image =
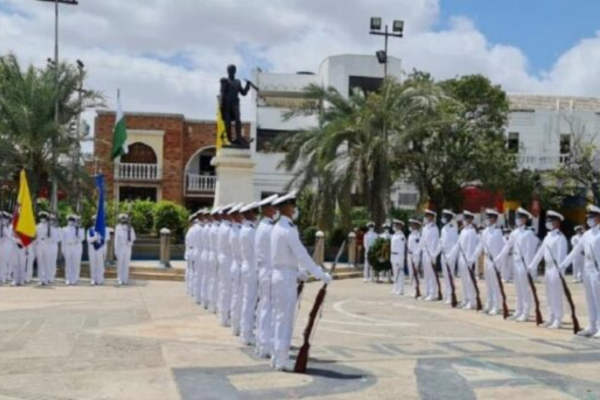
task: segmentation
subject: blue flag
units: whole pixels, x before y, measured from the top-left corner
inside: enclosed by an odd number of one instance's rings
[[[105,242],[106,228],[105,218],[104,199],[104,178],[103,173],[95,176],[96,186],[99,194],[98,199],[98,205],[95,224],[94,228],[95,234],[99,236],[99,240],[93,243],[95,249],[97,250],[103,246]]]

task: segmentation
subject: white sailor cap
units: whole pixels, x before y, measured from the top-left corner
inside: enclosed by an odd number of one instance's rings
[[[240,209],[240,212],[245,213],[259,208],[260,204],[260,202],[256,201],[257,202],[253,202],[245,206]]]
[[[546,217],[550,219],[557,219],[561,221],[564,221],[564,216],[556,211],[550,210],[546,212]]]
[[[367,223],[367,227],[375,227],[375,223],[371,221]]]
[[[404,226],[405,225],[403,221],[398,219],[393,219],[392,221],[394,225],[400,225]]]
[[[528,212],[528,211],[521,207],[519,207],[516,212],[517,214],[521,216],[525,216],[526,218],[531,219],[533,218],[532,214]]]
[[[474,213],[467,210],[463,210],[462,215],[464,216],[462,217],[469,218],[475,218],[475,214]]]
[[[387,221],[383,223],[382,228],[390,228],[391,224],[390,226],[390,223]]]
[[[600,208],[594,205],[588,205],[586,209],[588,213],[593,214],[600,214]]]
[[[244,207],[244,203],[239,203],[230,208],[227,214],[230,215],[231,215],[239,213],[242,208]]]
[[[49,213],[45,211],[42,211],[38,213],[38,217],[41,218],[47,218],[49,217]]]
[[[450,217],[455,217],[455,213],[450,210],[446,209],[445,208],[442,212],[443,215],[452,216]]]
[[[129,218],[127,214],[123,213],[121,214],[119,214],[118,219],[121,220],[127,220]]]
[[[576,232],[583,231],[583,227],[582,225],[578,225],[574,227],[574,231]]]
[[[218,215],[220,213],[221,207],[217,207],[213,208],[211,212],[209,213],[214,216],[214,215]]]
[[[273,202],[278,199],[279,196],[276,194],[273,195],[268,197],[258,202],[258,206],[261,207],[272,205],[273,205]]]
[[[1,213],[4,218],[7,219],[12,219],[13,215],[10,213],[6,211],[5,211]]]
[[[485,212],[486,215],[494,216],[498,217],[500,215],[498,211],[497,210],[488,208]]]
[[[410,220],[409,218],[409,223],[412,224],[421,225],[422,223],[421,221],[417,219],[411,218]]]
[[[287,204],[295,204],[297,194],[296,190],[291,192],[275,200],[272,204],[275,206],[281,206]]]
[[[223,205],[219,211],[219,213],[224,215],[228,214],[228,211],[232,208],[238,204],[239,203],[231,203],[224,206]]]
[[[434,217],[437,216],[437,213],[434,211],[430,209],[425,209],[424,214],[428,214],[434,216]]]
[[[79,218],[74,214],[70,214],[67,216],[67,220],[76,220]]]

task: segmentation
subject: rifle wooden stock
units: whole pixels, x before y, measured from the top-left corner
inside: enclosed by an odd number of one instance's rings
[[[562,273],[558,271],[562,284],[564,292],[571,309],[571,315],[573,326],[573,331],[575,335],[581,330],[578,319],[577,319],[575,306],[570,289],[569,289]]]
[[[494,268],[499,287],[502,298],[503,318],[503,319],[507,319],[509,316],[509,309],[507,303],[507,298],[501,276],[500,271],[494,267]]]
[[[535,304],[536,324],[538,326],[544,323],[540,308],[540,304],[538,295],[537,291],[532,275],[527,270],[527,274],[530,287],[531,288]]]
[[[458,303],[456,294],[456,290],[454,280],[450,267],[446,261],[445,263],[447,270],[448,278],[450,282],[451,292],[451,303],[452,309],[456,307]]]
[[[417,299],[422,296],[421,295],[419,285],[418,269],[414,266],[414,264],[411,259],[411,264],[413,272],[413,276],[415,284],[415,299]]]
[[[437,269],[436,271],[436,266],[437,262],[434,262],[432,259],[432,269],[435,275],[438,291],[438,301],[440,301],[444,298],[443,297],[441,289],[441,285],[439,275]]]
[[[483,308],[480,295],[480,291],[476,278],[474,270],[467,265],[467,269],[468,269],[471,280],[474,286],[475,291],[476,295],[476,310],[480,312]]]

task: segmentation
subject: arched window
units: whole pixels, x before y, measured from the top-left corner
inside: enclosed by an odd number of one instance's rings
[[[131,144],[128,148],[128,154],[121,156],[121,163],[146,164],[157,164],[157,158],[156,154],[153,149],[149,146],[139,142]]]

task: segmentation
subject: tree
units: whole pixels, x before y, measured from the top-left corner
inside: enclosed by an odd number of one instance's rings
[[[21,168],[26,168],[32,193],[36,196],[42,186],[48,187],[50,179],[57,179],[60,188],[67,191],[75,179],[85,179],[84,174],[73,168],[68,161],[76,157],[77,138],[69,134],[69,125],[84,109],[102,105],[102,97],[96,92],[87,89],[82,92],[80,101],[77,93],[83,77],[75,66],[65,63],[40,69],[30,66],[23,71],[16,57],[11,54],[0,58],[0,157],[3,161],[0,165],[0,176],[14,179]],[[55,122],[55,101],[58,95],[59,121]],[[58,157],[59,163],[52,162],[54,153]],[[56,73],[59,81],[57,92]],[[77,164],[82,161],[76,159]]]

